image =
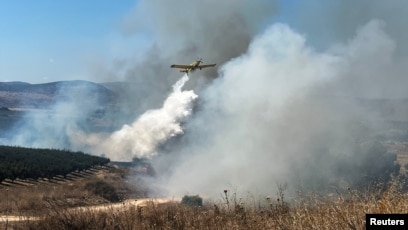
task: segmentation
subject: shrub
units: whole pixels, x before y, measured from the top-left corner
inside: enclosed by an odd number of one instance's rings
[[[120,201],[120,198],[115,188],[111,185],[103,181],[97,181],[95,182],[91,182],[86,184],[85,189],[86,189],[94,193],[95,195],[100,196],[112,202],[116,202]]]
[[[181,203],[189,206],[202,206],[203,202],[202,198],[198,195],[191,196],[185,195],[182,199]]]

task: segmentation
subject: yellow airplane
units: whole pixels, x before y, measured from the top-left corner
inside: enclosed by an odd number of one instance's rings
[[[188,76],[188,73],[197,69],[200,69],[209,67],[213,67],[217,64],[212,64],[200,65],[201,62],[202,64],[202,59],[198,59],[192,63],[188,65],[184,65],[174,64],[169,67],[174,68],[178,68],[183,69],[179,71],[181,72],[185,72]]]

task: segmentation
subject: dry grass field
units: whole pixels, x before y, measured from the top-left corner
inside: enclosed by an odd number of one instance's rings
[[[240,198],[234,193],[229,190],[220,191],[221,196],[219,200],[211,201],[205,200],[202,206],[185,205],[174,199],[165,200],[153,199],[138,199],[146,196],[147,189],[141,185],[130,185],[125,183],[126,177],[130,175],[128,169],[111,167],[103,167],[79,173],[72,173],[65,179],[57,177],[51,180],[34,181],[5,181],[0,186],[0,229],[365,229],[365,213],[408,213],[408,196],[405,185],[400,180],[396,180],[384,191],[373,189],[369,192],[362,192],[349,188],[346,193],[326,195],[322,195],[317,192],[305,192],[299,191],[294,198],[287,199],[284,189],[280,189],[275,197],[265,197],[259,200],[247,200]],[[119,194],[120,202],[113,203],[88,187],[96,186],[97,182],[102,182],[115,188],[115,194]]]
[[[351,190],[348,194],[330,198],[320,197],[315,194],[306,195],[300,193],[297,199],[287,203],[280,198],[274,199],[266,197],[262,204],[255,205],[239,201],[226,190],[224,201],[213,203],[198,207],[184,205],[177,202],[169,202],[160,205],[153,200],[142,205],[125,205],[121,208],[115,207],[102,210],[89,209],[64,209],[53,207],[39,215],[39,220],[25,220],[8,224],[13,229],[365,229],[365,213],[408,213],[407,194],[400,193],[398,184],[393,184],[380,196],[376,194],[359,194]]]

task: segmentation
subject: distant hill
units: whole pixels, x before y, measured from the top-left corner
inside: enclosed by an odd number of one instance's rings
[[[22,82],[0,82],[0,107],[13,108],[26,108],[30,109],[35,108],[47,108],[52,105],[57,101],[68,97],[72,94],[77,94],[90,95],[93,97],[97,97],[103,104],[108,103],[115,99],[116,93],[101,84],[85,81],[75,80],[77,81],[62,81],[39,84],[33,84]]]

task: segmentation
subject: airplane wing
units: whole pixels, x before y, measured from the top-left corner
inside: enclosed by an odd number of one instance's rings
[[[171,65],[171,68],[179,68],[184,69],[191,68],[191,65],[184,65],[175,64]]]
[[[202,68],[213,67],[217,64],[208,64],[204,65],[200,65],[195,68],[200,68],[201,69]]]

